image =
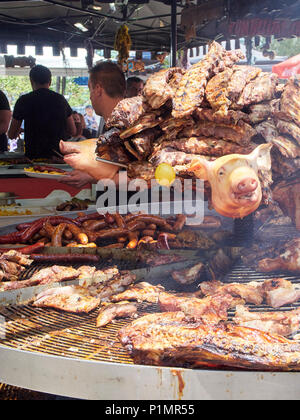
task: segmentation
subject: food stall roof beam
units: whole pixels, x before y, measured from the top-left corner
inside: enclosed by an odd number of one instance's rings
[[[171,67],[175,67],[176,66],[177,48],[177,4],[176,0],[172,0],[171,3],[171,63],[170,61]]]

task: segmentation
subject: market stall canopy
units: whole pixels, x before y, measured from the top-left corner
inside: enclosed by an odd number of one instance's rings
[[[129,28],[133,51],[170,51],[171,39],[171,4],[176,2],[177,32],[177,45],[179,49],[185,47],[190,48],[205,44],[214,39],[223,40],[260,35],[265,36],[288,37],[300,34],[300,0],[196,0],[188,2],[184,0],[119,0],[113,1],[83,0],[32,0],[6,1],[0,0],[0,52],[5,54],[7,44],[18,44],[18,54],[24,54],[25,45],[36,45],[36,55],[41,54],[42,46],[52,46],[57,57],[63,47],[72,47],[72,55],[76,55],[76,48],[85,47],[87,43],[95,49],[104,49],[106,58],[110,58],[110,52],[114,47],[115,34],[122,24],[126,23]]]
[[[273,65],[272,72],[277,74],[281,79],[288,79],[293,76],[300,74],[300,54],[297,55],[287,60],[274,66]]]

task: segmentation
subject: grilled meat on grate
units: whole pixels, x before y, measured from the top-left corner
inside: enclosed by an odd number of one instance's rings
[[[172,312],[147,315],[132,322],[127,326],[121,329],[119,333],[119,338],[122,344],[132,356],[137,364],[149,364],[159,366],[179,366],[196,368],[210,366],[216,366],[261,370],[280,370],[284,371],[295,370],[300,370],[300,345],[296,343],[278,335],[272,335],[255,329],[237,326],[229,323],[216,325],[193,322],[185,316],[184,312]]]
[[[187,269],[175,271],[174,270],[171,274],[174,281],[180,284],[191,284],[195,282],[196,281],[200,281],[201,275],[204,273],[205,269],[205,265],[203,263],[199,263]]]
[[[154,286],[149,283],[145,282],[140,282],[131,286],[125,291],[119,294],[112,296],[111,300],[114,302],[119,302],[125,300],[135,300],[139,302],[157,303],[159,294],[165,290],[164,286],[158,285]]]
[[[274,258],[268,258],[258,261],[258,269],[263,272],[282,271],[288,271],[294,273],[300,273],[300,238],[297,238],[286,243],[284,247],[285,251],[278,256]]]
[[[267,332],[271,334],[275,334],[280,335],[286,337],[290,336],[294,334],[299,330],[300,324],[300,309],[297,309],[289,311],[261,312],[249,311],[249,309],[239,304],[236,308],[236,312],[233,321],[237,325],[245,327],[252,328]]]
[[[251,282],[246,284],[236,283],[230,283],[228,284],[217,281],[211,281],[209,282],[202,282],[199,286],[202,292],[205,296],[209,296],[213,295],[217,293],[222,293],[229,294],[233,296],[242,298],[245,302],[254,304],[258,305],[262,304],[264,297],[263,284],[258,282]]]
[[[122,301],[114,304],[113,303],[109,303],[101,307],[98,315],[96,324],[98,328],[104,326],[108,324],[112,321],[117,318],[123,318],[132,317],[137,314],[137,305],[131,302]]]
[[[80,286],[76,286],[72,285],[72,286],[59,287],[46,290],[39,294],[34,301],[33,305],[37,307],[44,308],[52,308],[60,310],[67,312],[76,313],[88,313],[95,309],[100,303],[100,298],[92,297],[89,293],[87,289]]]

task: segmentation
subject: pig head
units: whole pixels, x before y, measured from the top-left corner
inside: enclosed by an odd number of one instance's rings
[[[214,161],[208,161],[200,157],[193,160],[189,169],[199,178],[205,180],[209,181],[212,192],[212,203],[216,211],[225,217],[242,218],[250,214],[258,208],[262,199],[262,190],[258,175],[259,170],[271,170],[271,160],[270,151],[273,145],[269,144],[261,144],[251,154],[247,155],[236,154],[228,155],[219,158]]]

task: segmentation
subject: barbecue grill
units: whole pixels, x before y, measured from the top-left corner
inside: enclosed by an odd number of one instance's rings
[[[0,304],[9,303],[0,309],[0,381],[9,384],[37,391],[84,399],[172,399],[299,399],[300,395],[297,385],[299,376],[296,372],[287,373],[259,372],[207,369],[196,370],[188,369],[136,365],[118,340],[117,335],[120,328],[127,324],[129,320],[118,320],[100,329],[96,328],[97,310],[87,315],[62,313],[54,310],[36,308],[25,302],[30,296],[36,294],[42,286],[35,286],[20,291],[6,292]],[[183,263],[175,263],[171,265],[147,269],[139,267],[135,272],[139,278],[154,283],[162,282],[168,291],[174,288],[174,283],[167,273],[178,268]],[[260,273],[256,272],[239,261],[223,282],[239,282],[260,281],[274,277],[274,273]],[[138,316],[159,311],[157,305],[142,303],[138,305]],[[283,274],[279,276],[300,285],[300,277]],[[265,305],[255,306],[255,311],[267,311],[272,309]],[[280,308],[280,310],[289,310],[300,305],[300,303]],[[30,274],[41,267],[35,264],[30,270]],[[19,305],[13,302],[18,292]],[[230,318],[234,315],[234,311],[229,311]],[[193,265],[191,259],[188,264]]]

